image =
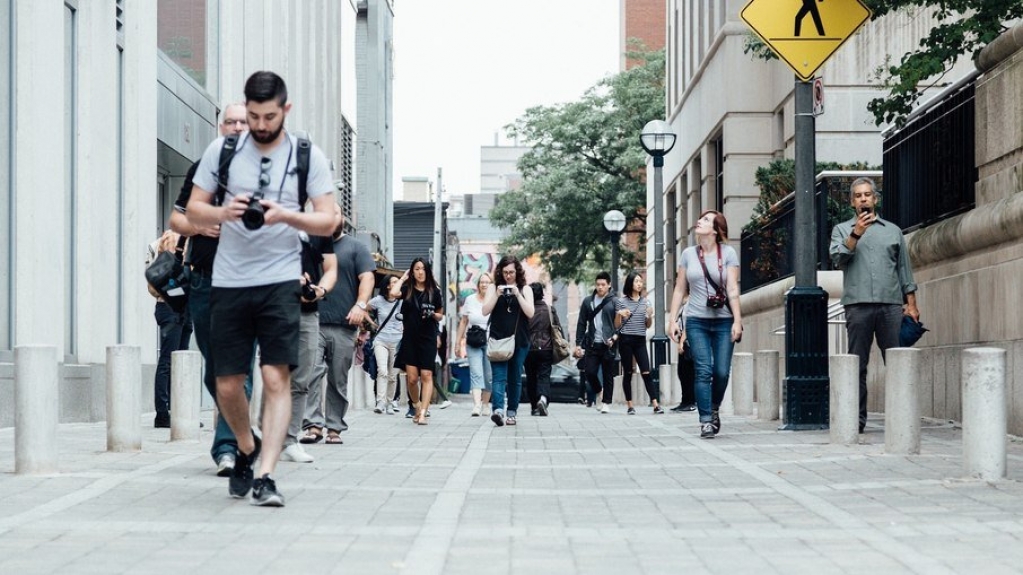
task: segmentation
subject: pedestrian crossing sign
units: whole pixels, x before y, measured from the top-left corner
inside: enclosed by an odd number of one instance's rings
[[[740,13],[742,19],[794,72],[802,81],[809,81],[820,67],[871,17],[871,11],[859,0],[750,0]]]

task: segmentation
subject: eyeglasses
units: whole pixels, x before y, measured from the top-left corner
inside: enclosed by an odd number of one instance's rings
[[[247,119],[227,119],[222,122],[227,126],[234,125],[238,125],[240,126],[247,125]]]
[[[270,183],[270,177],[269,172],[272,166],[272,163],[270,157],[262,157],[260,164],[260,168],[259,185],[260,189],[267,187]]]

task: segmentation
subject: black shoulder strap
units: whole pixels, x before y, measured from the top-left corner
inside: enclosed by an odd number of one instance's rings
[[[593,307],[592,303],[593,301],[592,296],[590,300],[592,309],[587,320],[587,321],[592,322],[595,317],[605,305],[607,305],[611,298],[610,294],[607,295],[598,306]]]
[[[234,156],[237,150],[239,138],[238,135],[230,135],[225,137],[220,153],[217,176],[218,182],[214,205],[222,205],[226,194],[229,174],[229,169]]]
[[[300,211],[305,210],[305,205],[308,199],[307,188],[307,184],[312,143],[307,137],[298,137],[296,160],[296,166],[298,177],[298,195]]]
[[[377,329],[378,334],[387,324],[396,310],[401,304],[401,300],[395,300],[394,304],[383,322],[379,326]]]

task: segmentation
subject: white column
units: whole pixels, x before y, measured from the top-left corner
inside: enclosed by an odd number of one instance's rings
[[[659,366],[660,386],[660,403],[662,407],[670,407],[681,401],[681,386],[679,378],[677,376],[677,364],[672,363]]]
[[[769,421],[779,420],[780,414],[779,352],[775,350],[762,350],[755,353],[756,376],[756,386],[758,410],[758,419]]]
[[[973,348],[962,351],[962,396],[963,462],[965,474],[987,480],[1005,479],[1007,470],[1007,405],[1005,376],[1006,372],[1006,350],[999,348]]]
[[[920,350],[911,348],[891,348],[887,352],[885,391],[885,452],[893,454],[915,454],[920,452],[920,440],[921,428],[919,396]]]
[[[138,346],[123,345],[107,346],[106,359],[106,403],[107,425],[107,450],[117,452],[141,450],[141,418],[140,389],[142,377],[141,362],[141,352]]]
[[[202,379],[202,357],[198,351],[176,351],[171,353],[171,440],[199,440],[199,425]]]
[[[15,347],[15,379],[14,384],[15,406],[15,470],[17,474],[53,473],[57,471],[57,437],[59,413],[59,367],[56,348],[52,346],[27,345]]]
[[[733,353],[731,373],[733,410],[736,415],[749,416],[753,414],[754,394],[754,357],[752,353],[745,352]]]
[[[849,445],[858,443],[859,403],[859,385],[858,381],[859,365],[859,356],[848,354],[839,354],[830,356],[830,382],[829,431],[830,443]]]

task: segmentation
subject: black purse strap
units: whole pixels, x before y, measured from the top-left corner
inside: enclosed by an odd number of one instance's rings
[[[377,329],[378,334],[386,325],[393,315],[394,313],[401,303],[400,301],[396,299],[389,313],[384,320]]]

